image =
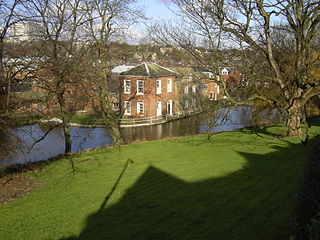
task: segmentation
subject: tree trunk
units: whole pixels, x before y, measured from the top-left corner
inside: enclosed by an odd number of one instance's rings
[[[301,126],[301,101],[299,98],[298,100],[294,100],[293,104],[287,109],[288,113],[286,125],[286,136],[290,137],[293,136],[299,136],[300,138],[302,137]]]
[[[63,131],[65,138],[65,154],[70,153],[71,151],[71,145],[72,141],[71,143],[70,127],[66,124],[64,124],[63,127]]]
[[[113,114],[115,113],[110,113],[102,112],[102,117],[103,117],[106,128],[112,139],[113,143],[113,144],[118,145],[124,144],[125,142],[123,137],[119,126],[118,125],[117,121],[114,117],[113,115],[110,116],[109,114]]]

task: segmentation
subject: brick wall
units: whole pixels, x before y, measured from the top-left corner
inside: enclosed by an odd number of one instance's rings
[[[120,95],[120,107],[122,112],[125,101],[131,101],[131,115],[124,115],[124,117],[131,117],[135,118],[140,117],[152,117],[156,116],[156,102],[161,100],[162,106],[162,115],[167,115],[167,101],[171,99],[172,100],[174,99],[175,87],[175,82],[176,76],[165,77],[151,78],[147,77],[125,76],[121,76],[119,79],[120,83],[120,87],[119,91]],[[144,93],[141,95],[137,94],[137,80],[144,80]],[[124,80],[130,80],[131,85],[130,94],[124,93]],[[144,102],[144,114],[137,114],[137,102]],[[161,79],[161,93],[159,94],[156,93],[156,81]],[[167,92],[167,83],[168,79],[172,79],[172,92]]]

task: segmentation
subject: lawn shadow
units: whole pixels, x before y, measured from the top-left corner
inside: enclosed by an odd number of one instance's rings
[[[269,137],[282,138],[283,136],[283,135],[278,133],[274,133],[270,131],[270,126],[256,126],[252,127],[246,128],[239,130],[243,133],[248,134],[254,134],[259,137],[264,138],[266,138],[268,135]]]
[[[309,127],[316,126],[320,126],[320,116],[311,116],[313,117],[308,117],[308,124],[311,126]]]
[[[314,142],[313,138],[307,148],[299,144],[292,144],[285,147],[278,147],[273,151],[267,154],[255,154],[243,152],[238,152],[246,159],[246,163],[240,170],[218,177],[196,182],[187,182],[173,176],[151,165],[115,205],[107,206],[105,199],[97,212],[87,217],[86,226],[79,236],[73,236],[65,239],[71,240],[82,239],[113,239],[117,240],[124,239],[214,239],[222,240],[239,239],[257,239],[262,240],[289,239],[290,231],[290,221],[294,219],[293,210],[298,181],[302,171],[303,161]],[[124,173],[125,169],[120,175],[113,189],[106,196],[107,200]]]

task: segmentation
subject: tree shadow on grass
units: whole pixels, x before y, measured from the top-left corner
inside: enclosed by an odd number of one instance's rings
[[[314,126],[320,126],[320,116],[313,116],[315,117],[310,117],[308,118],[308,122],[311,127]]]
[[[272,152],[264,155],[239,152],[246,160],[245,165],[239,170],[216,178],[212,178],[197,182],[186,182],[171,175],[153,166],[149,167],[133,186],[129,188],[120,201],[114,205],[105,207],[105,200],[98,211],[87,218],[87,225],[78,237],[69,237],[68,240],[74,239],[113,239],[117,240],[122,239],[225,239],[257,239],[262,240],[289,239],[290,231],[290,221],[294,220],[293,211],[295,203],[295,194],[303,164],[311,145],[304,147],[300,144],[292,144],[287,147],[278,147]]]
[[[270,130],[270,126],[254,126],[256,127],[251,127],[239,130],[243,133],[250,134],[254,134],[259,137],[263,138],[270,137],[281,138],[284,136],[280,133],[275,133],[271,131]],[[280,128],[282,128],[281,126]]]

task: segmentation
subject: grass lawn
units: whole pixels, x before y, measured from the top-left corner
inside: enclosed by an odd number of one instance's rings
[[[260,240],[289,239],[292,229],[292,221],[294,217],[295,196],[305,161],[312,147],[313,139],[307,147],[302,146],[296,138],[279,139],[270,135],[280,133],[281,127],[252,129],[215,134],[209,142],[206,135],[199,135],[181,138],[154,141],[98,150],[53,162],[40,171],[32,174],[39,182],[38,188],[31,193],[22,198],[0,206],[0,239],[22,239],[26,240],[41,239],[131,239],[215,239],[220,240],[249,239]],[[313,134],[320,130],[316,127],[312,127]]]

